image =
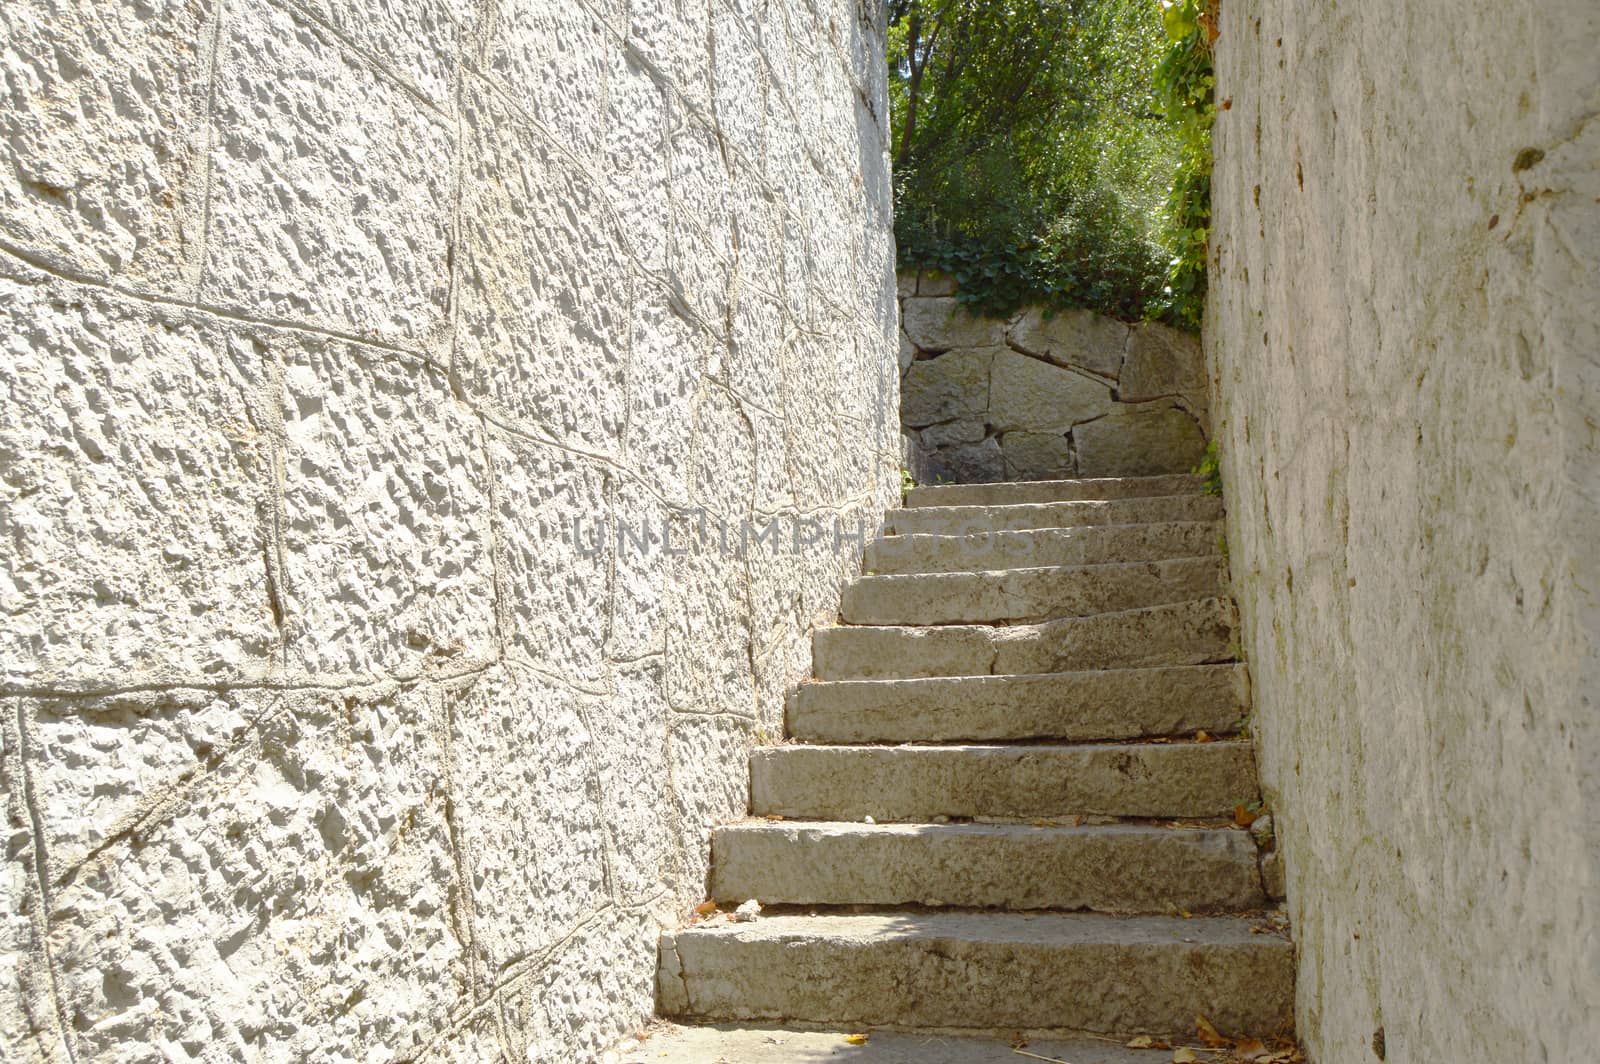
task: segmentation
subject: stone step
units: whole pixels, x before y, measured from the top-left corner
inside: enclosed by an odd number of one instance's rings
[[[1226,562],[1218,556],[1108,565],[1072,566],[1006,570],[991,572],[936,573],[861,577],[845,588],[839,614],[846,623],[861,625],[933,625],[996,622],[1039,622],[1054,618],[1088,615],[1222,595],[1227,579]]]
[[[995,531],[1192,521],[1219,521],[1223,516],[1222,499],[1202,494],[1180,494],[1167,496],[1115,500],[991,506],[931,506],[891,510],[885,516],[885,534],[969,534]]]
[[[812,638],[814,675],[821,680],[880,679],[1028,673],[1211,663],[1234,658],[1234,613],[1227,600],[1213,598],[1055,620],[1035,625],[985,626],[844,626],[815,630]]]
[[[1133,498],[1196,493],[1203,491],[1204,479],[1195,475],[1180,475],[1007,482],[972,484],[917,486],[906,492],[905,505],[909,507],[968,505],[987,506]]]
[[[1247,832],[1237,829],[1180,829],[1140,825],[1054,826],[963,824],[888,824],[753,822],[721,828],[713,836],[711,889],[716,901],[735,904],[754,897],[763,905],[918,906],[1013,910],[1087,910],[1130,913],[1229,912],[1263,907],[1266,903],[1257,862],[1257,848]]]
[[[881,537],[867,545],[863,567],[871,575],[954,572],[1138,562],[1217,554],[1222,530],[1221,522],[1167,522],[1154,524],[1091,526],[1076,528],[989,532],[961,536],[924,534]]]
[[[829,1060],[842,1064],[1029,1064],[1028,1058],[1020,1057],[1012,1048],[1013,1032],[929,1035],[923,1032],[873,1031],[868,1042],[860,1045],[845,1041],[852,1032],[752,1023],[685,1026],[659,1021],[651,1025],[648,1040],[622,1044],[618,1064],[816,1064]],[[1049,1060],[1069,1061],[1073,1064],[1171,1064],[1172,1051],[1135,1049],[1093,1035],[1065,1035],[1030,1039],[1026,1051]]]
[[[1190,1038],[1199,1013],[1230,1034],[1268,1034],[1292,1023],[1294,963],[1291,943],[1276,933],[1254,933],[1252,920],[1238,917],[1120,917],[1092,914],[888,913],[765,917],[752,922],[704,925],[662,935],[657,987],[661,1011],[668,1016],[709,1020],[786,1020],[852,1028],[1067,1029],[1123,1036],[1138,1034]]]
[[[1247,742],[1063,745],[859,746],[790,745],[756,748],[751,755],[751,812],[758,816],[776,815],[791,819],[898,822],[927,821],[940,817],[1006,820],[1059,819],[1079,815],[1143,818],[1197,818],[1229,815],[1237,803],[1256,798],[1258,787],[1252,748]]]
[[[1015,675],[802,683],[791,692],[787,712],[787,734],[803,742],[834,743],[993,741],[1041,739],[1072,740],[1111,740],[1186,735],[1202,730],[1216,734],[1235,730],[1248,698],[1246,671],[1238,664]]]

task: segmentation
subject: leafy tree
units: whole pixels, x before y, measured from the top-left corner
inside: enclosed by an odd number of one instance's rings
[[[1128,319],[1161,308],[1167,268],[1177,243],[1165,220],[1169,187],[1182,153],[1182,140],[1155,97],[1152,76],[1166,48],[1161,15],[1153,0],[890,0],[889,74],[894,107],[897,231],[903,265],[944,269],[957,275],[963,298],[976,309],[1003,314],[1032,299],[1056,306],[1085,306]]]

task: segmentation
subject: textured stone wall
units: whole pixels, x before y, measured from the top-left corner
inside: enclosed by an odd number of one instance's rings
[[[958,304],[952,279],[935,274],[900,274],[901,420],[908,466],[919,482],[969,482],[1186,473],[1203,457],[1210,428],[1206,377],[1200,345],[1187,334],[1151,322],[1132,325],[1082,310],[1051,313],[1028,307],[1004,320],[971,315]]]
[[[809,627],[835,616],[840,580],[858,566],[858,541],[822,533],[834,519],[872,521],[899,492],[895,322],[880,4],[830,0],[6,0],[0,15],[0,796],[6,823],[0,894],[0,1058],[11,1060],[587,1060],[650,1015],[656,930],[703,896],[708,828],[745,810],[747,748],[779,729],[783,689],[807,671]],[[767,538],[740,551],[746,521]]]
[[[1320,1064],[1432,1062],[1480,1057],[1551,1063],[1589,1059],[1600,1040],[1600,363],[1600,8],[1590,0],[1521,4],[1424,0],[1332,5],[1314,0],[1259,0],[1221,5],[1212,287],[1207,336],[1228,505],[1231,558],[1255,685],[1260,759],[1286,857],[1299,957],[1299,1028]]]

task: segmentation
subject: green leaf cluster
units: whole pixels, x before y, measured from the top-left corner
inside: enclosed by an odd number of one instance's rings
[[[1155,71],[1154,89],[1179,140],[1180,150],[1163,213],[1163,240],[1172,250],[1161,295],[1150,307],[1152,314],[1192,329],[1200,328],[1207,286],[1206,271],[1210,224],[1211,134],[1216,112],[1214,96],[1215,81],[1211,47],[1216,33],[1216,0],[1160,0],[1164,28],[1169,44]]]
[[[1187,227],[1176,225],[1174,175],[1188,173],[1187,129],[1168,115],[1169,97],[1158,92],[1151,73],[1167,62],[1173,47],[1163,10],[1152,0],[890,0],[889,76],[894,118],[896,229],[902,267],[936,269],[956,276],[961,299],[974,311],[1002,315],[1029,301],[1052,307],[1086,307],[1127,319],[1158,314],[1179,321],[1169,269],[1188,249]]]

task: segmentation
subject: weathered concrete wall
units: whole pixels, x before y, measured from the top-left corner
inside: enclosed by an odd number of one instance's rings
[[[898,494],[894,302],[880,5],[839,0],[244,0],[7,0],[0,10],[0,631],[0,798],[7,818],[0,900],[0,1059],[18,1060],[588,1059],[651,1013],[656,929],[703,895],[708,827],[745,809],[747,747],[780,724],[782,690],[807,671],[809,626],[831,617],[860,547],[798,521],[872,520]],[[741,555],[743,521],[779,531]],[[601,522],[648,541],[618,547]]]
[[[1206,330],[1228,504],[1231,555],[1254,677],[1260,757],[1285,853],[1299,953],[1300,1029],[1320,1064],[1497,1059],[1558,1062],[1588,1059],[1600,1038],[1600,546],[1600,120],[1600,7],[1587,0],[1528,5],[1430,0],[1331,5],[1310,0],[1222,4],[1217,118],[1213,287]]]
[[[919,482],[968,482],[1188,473],[1204,455],[1209,429],[1207,383],[1200,345],[1189,335],[1152,322],[1132,325],[1082,310],[1048,314],[1031,307],[1003,319],[972,316],[956,302],[954,281],[937,274],[902,272],[899,277],[900,308],[901,421],[908,467]]]

